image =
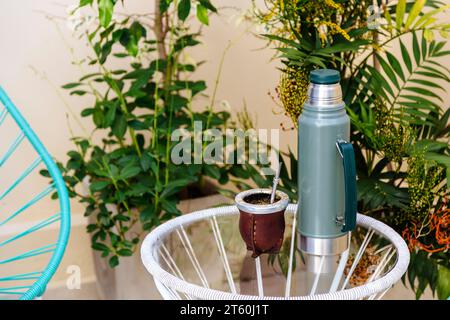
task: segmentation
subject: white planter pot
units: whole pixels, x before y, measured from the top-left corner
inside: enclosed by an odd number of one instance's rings
[[[93,250],[95,270],[97,279],[97,291],[101,299],[162,299],[155,286],[152,278],[142,264],[140,256],[138,252],[130,257],[120,257],[120,263],[116,268],[112,269],[108,266],[108,261],[101,257],[101,252]],[[208,208],[219,204],[230,203],[231,200],[219,194],[209,196],[181,201],[178,207],[182,213],[187,213]]]

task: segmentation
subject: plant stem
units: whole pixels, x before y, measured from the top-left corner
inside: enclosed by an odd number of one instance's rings
[[[174,54],[174,33],[172,29],[170,33],[168,48],[169,52],[167,57],[166,64],[166,76],[164,80],[165,100],[166,105],[169,99],[169,89],[172,83],[173,74],[177,67],[177,62],[179,55]],[[173,98],[171,95],[169,105],[169,115],[168,126],[166,134],[166,142],[165,159],[166,163],[165,170],[165,185],[169,184],[169,172],[170,156],[171,140],[173,116]],[[175,24],[175,15],[171,15],[171,19],[166,26],[167,29],[171,29]],[[178,1],[174,0],[173,4],[175,9],[178,7]]]
[[[163,17],[161,13],[160,6],[160,0],[155,0],[155,9],[154,7],[155,12],[154,25],[153,27],[157,42],[158,53],[160,58],[162,59],[166,59],[167,58],[167,54],[165,44],[165,37],[168,29],[168,25],[164,31]]]

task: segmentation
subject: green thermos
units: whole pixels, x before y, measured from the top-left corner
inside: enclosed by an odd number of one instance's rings
[[[350,120],[346,112],[340,85],[340,75],[338,71],[329,69],[319,69],[311,72],[307,99],[298,122],[298,180],[299,194],[298,225],[300,236],[300,250],[309,255],[308,270],[318,273],[324,273],[333,272],[333,262],[336,256],[348,249],[350,233],[356,226],[357,199],[356,194],[356,172],[354,152],[350,140]],[[323,259],[329,260],[324,263]]]

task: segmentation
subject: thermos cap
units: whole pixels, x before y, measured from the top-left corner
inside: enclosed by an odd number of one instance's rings
[[[344,108],[342,100],[342,92],[340,84],[340,75],[339,71],[331,69],[317,69],[310,72],[310,83],[308,89],[307,100],[305,104],[305,109],[324,110],[335,110]]]
[[[317,69],[310,72],[310,81],[315,84],[332,84],[339,83],[340,81],[340,75],[339,71],[332,69]]]

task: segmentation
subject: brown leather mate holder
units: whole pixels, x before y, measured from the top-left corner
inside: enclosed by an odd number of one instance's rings
[[[280,191],[277,191],[274,203],[270,204],[270,197],[271,189],[252,189],[240,193],[235,197],[236,204],[240,212],[239,227],[240,233],[242,238],[246,244],[248,250],[252,252],[252,257],[255,258],[264,253],[279,253],[283,242],[285,226],[284,213],[289,201],[288,195]]]

